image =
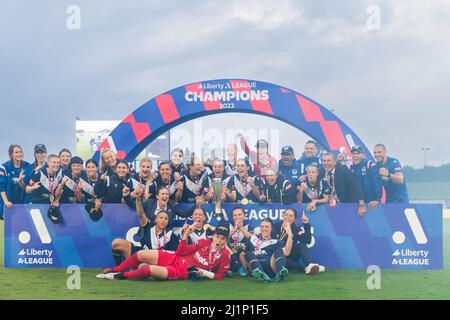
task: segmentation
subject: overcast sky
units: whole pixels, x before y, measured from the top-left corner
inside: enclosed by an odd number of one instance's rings
[[[3,0],[0,4],[0,160],[7,160],[7,148],[10,143],[22,144],[29,159],[32,155],[32,146],[39,142],[46,143],[51,153],[63,147],[75,148],[75,116],[85,120],[120,120],[146,101],[163,92],[191,82],[223,78],[245,78],[270,82],[296,90],[334,110],[338,116],[352,128],[369,147],[383,141],[388,147],[388,151],[405,165],[422,166],[424,161],[422,146],[431,147],[428,164],[437,165],[450,162],[450,40],[450,7],[447,0],[337,1],[232,0],[228,1],[35,1]],[[70,15],[65,12],[69,5],[78,5],[81,11],[81,30],[68,30],[66,23]],[[370,30],[366,24],[370,16],[366,9],[375,3],[380,9],[380,29]]]

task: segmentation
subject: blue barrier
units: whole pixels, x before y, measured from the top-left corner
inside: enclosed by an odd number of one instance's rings
[[[376,209],[368,211],[365,217],[358,217],[356,204],[338,204],[335,209],[324,206],[318,207],[315,212],[307,213],[312,226],[313,236],[310,251],[313,261],[334,269],[364,269],[371,265],[376,265],[384,269],[443,269],[442,205],[434,204],[392,204],[380,206]],[[5,210],[5,266],[11,268],[49,267],[58,268],[74,265],[84,268],[96,268],[114,265],[111,255],[111,240],[119,237],[138,242],[136,235],[139,223],[135,212],[124,205],[111,205],[103,205],[104,217],[96,222],[92,221],[82,205],[61,205],[65,223],[57,225],[52,224],[47,217],[48,205],[15,205],[10,209]],[[270,204],[245,206],[247,221],[257,227],[261,218],[268,217],[278,221],[287,207],[294,207],[299,213],[305,207],[301,204],[289,205]],[[237,204],[223,204],[224,219],[231,218],[231,210]],[[216,218],[212,215],[213,205],[205,205],[211,225],[216,223]],[[176,219],[175,226],[180,227],[185,219]],[[180,204],[181,208],[186,208],[190,205]],[[299,215],[297,223],[301,224]]]

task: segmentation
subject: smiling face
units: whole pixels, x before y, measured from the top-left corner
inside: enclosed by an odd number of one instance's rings
[[[364,158],[364,153],[358,152],[356,151],[351,153],[353,164],[357,165],[361,163],[361,162]]]
[[[239,209],[235,209],[232,214],[233,216],[233,220],[235,223],[235,224],[240,221],[243,221],[245,216],[244,214],[244,210],[241,208],[237,208]]]
[[[60,161],[59,157],[55,156],[52,156],[54,157],[50,157],[47,161],[47,164],[49,169],[52,173],[56,173],[60,168]]]
[[[167,203],[169,199],[169,190],[166,188],[162,188],[158,191],[157,200],[165,206]]]
[[[269,185],[271,185],[271,186],[275,184],[277,179],[277,174],[271,169],[267,169],[265,174],[265,178]]]
[[[288,209],[284,212],[283,217],[283,221],[287,221],[291,224],[293,224],[294,223],[296,218],[295,217],[295,213],[292,209]]]
[[[202,209],[198,208],[196,210],[195,208],[193,215],[193,219],[194,223],[197,227],[202,228],[206,222],[206,217],[203,212]]]
[[[22,161],[23,159],[23,152],[21,148],[17,146],[15,147],[14,147],[12,152],[11,157],[13,161]]]
[[[91,162],[87,164],[86,169],[87,174],[89,177],[93,177],[97,175],[97,171],[98,169],[96,165],[93,163]]]
[[[148,177],[150,175],[152,168],[152,162],[150,161],[144,161],[140,163],[140,172],[139,172],[142,177]]]
[[[71,166],[71,170],[73,175],[75,176],[79,176],[80,175],[83,168],[83,165],[82,164],[74,163]]]
[[[172,152],[171,156],[171,160],[174,165],[177,166],[181,164],[183,159],[183,154],[180,150],[176,150]]]
[[[104,162],[107,166],[112,168],[116,166],[117,162],[116,156],[114,154],[110,149],[103,154],[103,160]]]
[[[159,173],[161,177],[164,181],[167,181],[170,177],[172,171],[170,165],[167,163],[163,164],[162,164],[159,169]]]
[[[127,175],[128,171],[128,168],[126,164],[124,163],[119,163],[117,166],[117,172],[116,170],[117,175],[121,178],[123,178]]]
[[[336,165],[336,161],[333,156],[334,155],[329,154],[325,154],[322,159],[322,161],[323,167],[326,172],[330,172],[333,171]]]
[[[387,153],[386,149],[381,146],[376,146],[374,149],[374,157],[376,161],[380,163],[384,163],[385,162],[387,157]]]
[[[260,230],[261,234],[264,239],[269,239],[271,238],[272,226],[270,222],[266,221],[262,221],[260,225]]]
[[[284,166],[289,167],[290,167],[292,162],[294,159],[294,155],[292,154],[286,154],[286,153],[281,155],[281,159]]]
[[[246,176],[248,173],[249,168],[244,160],[238,160],[237,165],[236,163],[236,168],[237,172],[240,177]]]
[[[35,154],[35,158],[38,163],[42,163],[46,161],[47,153],[45,152],[36,152]]]
[[[69,152],[65,151],[61,152],[61,153],[59,157],[60,159],[60,164],[65,167],[69,165],[71,157],[71,154]]]
[[[224,172],[224,165],[223,161],[218,160],[214,161],[213,168],[214,175],[217,177],[222,177]]]
[[[306,157],[309,158],[313,157],[317,155],[317,150],[318,152],[316,145],[313,143],[307,143],[305,146],[304,152]]]

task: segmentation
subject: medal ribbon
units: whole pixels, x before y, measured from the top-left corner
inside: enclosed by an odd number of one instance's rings
[[[209,261],[209,265],[212,269],[213,266],[220,254],[220,252],[222,248],[219,248],[216,252],[214,256],[214,258],[215,259],[211,260],[211,256],[213,251],[211,247],[210,246],[209,256],[208,263]]]

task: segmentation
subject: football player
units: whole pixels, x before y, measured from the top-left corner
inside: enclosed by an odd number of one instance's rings
[[[226,246],[229,233],[229,226],[225,224],[217,227],[212,238],[200,240],[198,244],[187,245],[189,235],[193,230],[193,225],[185,225],[185,229],[177,251],[173,252],[160,249],[158,250],[141,250],[129,257],[119,265],[113,268],[105,269],[102,274],[97,275],[97,278],[106,279],[145,279],[152,277],[162,280],[175,280],[188,279],[197,280],[205,278],[214,280],[223,279],[229,270],[230,258],[230,249]],[[139,266],[137,270],[132,269]]]

